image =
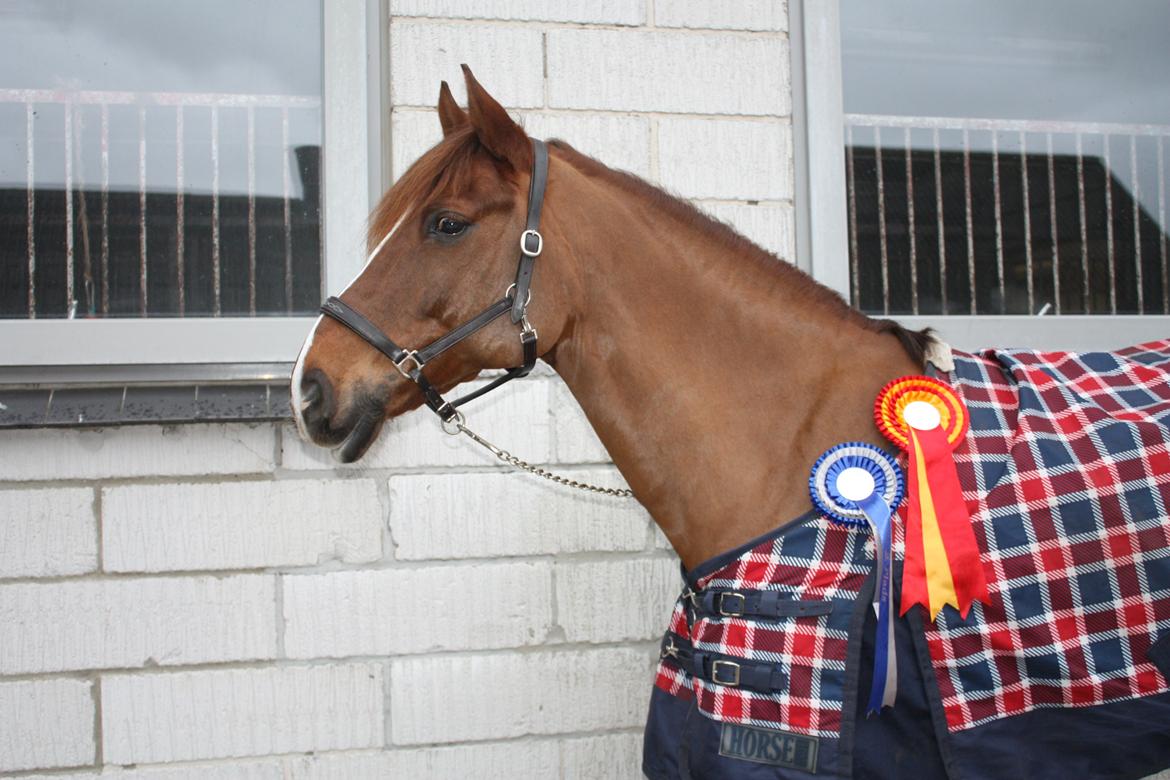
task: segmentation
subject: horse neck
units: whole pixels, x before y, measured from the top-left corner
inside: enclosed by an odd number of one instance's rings
[[[548,358],[573,393],[614,462],[688,568],[808,512],[808,473],[817,456],[830,446],[849,439],[883,444],[872,420],[872,401],[891,378],[920,372],[892,335],[873,332],[862,318],[778,259],[762,257],[761,249],[730,239],[702,219],[689,219],[677,208],[664,208],[661,199],[591,177],[563,177],[558,190],[568,209],[550,199],[549,220],[570,257],[579,289],[566,332]]]

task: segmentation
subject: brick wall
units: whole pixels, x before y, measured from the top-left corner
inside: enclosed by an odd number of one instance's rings
[[[629,502],[575,493],[506,471],[468,442],[443,435],[428,414],[392,423],[361,465],[338,468],[325,452],[303,445],[289,426],[204,425],[0,433],[0,775],[73,769],[67,776],[301,778],[337,777],[637,778],[640,742],[656,644],[679,584],[676,561],[644,512]],[[462,93],[458,62],[471,63],[481,81],[538,136],[560,136],[601,159],[665,184],[784,256],[792,255],[792,189],[786,10],[778,2],[491,0],[394,0],[391,28],[392,146],[396,174],[439,135],[433,106],[441,77]],[[621,483],[564,386],[546,372],[476,403],[469,416],[484,434],[521,456],[597,482]]]

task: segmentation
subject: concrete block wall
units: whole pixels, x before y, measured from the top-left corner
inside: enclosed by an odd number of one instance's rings
[[[634,502],[575,493],[508,471],[471,443],[444,435],[429,414],[391,423],[365,462],[344,468],[301,440],[290,425],[200,425],[76,431],[17,431],[0,435],[0,769],[0,776],[68,772],[69,777],[466,777],[637,777],[641,726],[651,685],[656,643],[680,584],[677,565],[645,512]],[[484,434],[532,460],[600,483],[623,484],[557,379],[547,371],[477,403],[471,417]]]
[[[303,444],[289,425],[202,425],[0,432],[0,777],[241,778],[632,778],[640,776],[640,741],[658,640],[680,586],[676,560],[644,511],[633,502],[572,492],[505,469],[471,442],[444,435],[429,415],[419,413],[390,424],[363,463],[340,468],[325,452]],[[391,145],[396,175],[440,134],[433,106],[441,77],[463,94],[458,64],[465,61],[535,136],[559,136],[610,164],[645,176],[692,200],[785,258],[792,256],[792,181],[786,9],[783,3],[638,0],[391,0]],[[520,456],[596,482],[622,484],[565,386],[547,371],[475,403],[468,414],[479,431]]]
[[[610,0],[591,3],[527,0],[392,0],[390,47],[393,172],[398,175],[441,135],[434,109],[440,78],[448,81],[460,103],[465,101],[459,62],[469,63],[481,83],[536,137],[559,137],[611,166],[628,170],[688,199],[784,259],[794,258],[791,94],[786,1]]]

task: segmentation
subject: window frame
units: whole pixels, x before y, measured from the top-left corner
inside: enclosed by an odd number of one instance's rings
[[[174,374],[190,378],[194,364],[202,366],[194,374],[206,380],[271,376],[273,363],[291,366],[316,316],[299,316],[74,320],[62,319],[0,320],[0,379],[19,377],[91,376],[96,380],[135,375],[166,376],[165,365],[184,366]],[[390,156],[384,153],[386,121],[385,60],[388,31],[388,0],[337,3],[327,0],[322,5],[322,130],[323,134],[322,195],[323,293],[341,291],[362,267],[365,254],[365,228],[368,215],[386,183],[385,169]]]
[[[789,0],[789,23],[792,66],[797,265],[850,301],[848,229],[840,8],[840,0]],[[996,315],[890,315],[905,326],[916,329],[933,327],[945,341],[960,349],[971,350],[993,345],[1072,350],[1112,349],[1165,337],[1170,331],[1170,315],[1068,315],[1054,316]]]

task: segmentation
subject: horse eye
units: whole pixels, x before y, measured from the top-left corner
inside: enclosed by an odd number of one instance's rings
[[[451,216],[444,216],[438,220],[435,229],[439,232],[451,236],[459,235],[467,228],[468,223]]]

